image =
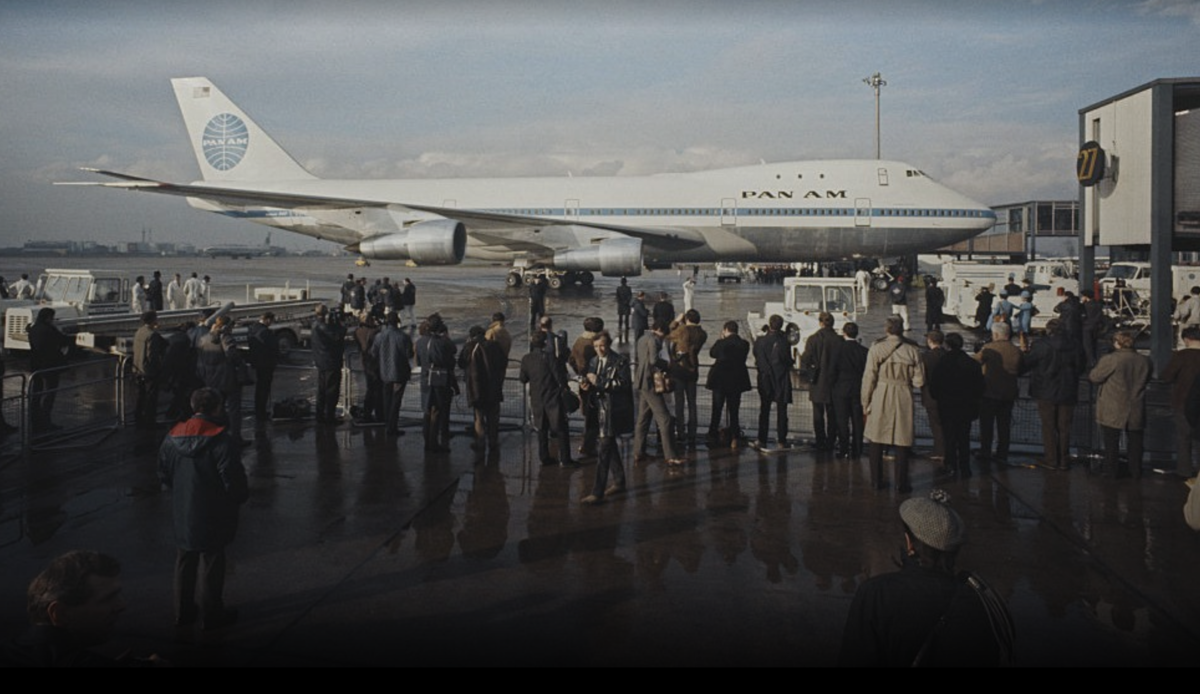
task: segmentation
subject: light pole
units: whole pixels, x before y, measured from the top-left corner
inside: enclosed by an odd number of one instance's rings
[[[880,131],[880,88],[888,83],[882,78],[880,73],[877,72],[872,75],[863,79],[863,82],[873,88],[875,97],[875,103],[876,155],[877,160],[881,159]]]

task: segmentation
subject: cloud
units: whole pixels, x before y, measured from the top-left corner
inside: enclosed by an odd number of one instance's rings
[[[1144,0],[1136,5],[1138,12],[1147,15],[1158,15],[1170,18],[1183,18],[1189,20],[1191,24],[1200,26],[1200,3],[1195,0]]]

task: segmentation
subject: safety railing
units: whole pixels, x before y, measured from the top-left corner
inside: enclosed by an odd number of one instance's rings
[[[33,374],[7,373],[0,381],[0,409],[6,422],[20,429],[0,438],[0,449],[12,450],[15,442],[31,451],[92,445],[97,439],[132,423],[137,389],[125,356],[98,357]],[[1152,381],[1147,396],[1146,454],[1150,465],[1174,459],[1174,420],[1169,403],[1170,385]],[[1096,389],[1086,380],[1081,380],[1073,421],[1071,443],[1076,455],[1095,456],[1102,452],[1101,435],[1095,420]],[[316,369],[310,365],[281,364],[276,370],[271,389],[271,402],[292,398],[316,399]],[[1036,401],[1023,396],[1014,403],[1011,437],[1012,451],[1036,454],[1041,450],[1041,427]],[[518,379],[519,361],[508,362],[500,418],[505,429],[527,428],[530,424],[526,388]],[[357,350],[347,350],[340,403],[343,412],[348,416],[352,406],[361,406],[367,385]],[[806,390],[796,389],[788,413],[790,438],[797,442],[814,438],[813,409]],[[401,425],[418,426],[422,417],[419,369],[415,369],[401,404]],[[700,365],[697,391],[698,431],[701,436],[707,431],[712,405],[712,393],[704,387],[710,365]],[[743,394],[740,411],[741,426],[748,437],[756,435],[760,404],[755,389]],[[914,392],[914,421],[917,446],[929,446],[933,438],[919,392]],[[463,375],[459,372],[460,393],[453,398],[452,422],[471,422],[474,414],[466,401]],[[242,387],[243,414],[253,413],[254,385]],[[172,394],[164,389],[160,392],[159,411],[161,419]],[[578,413],[569,418],[573,429],[582,429],[583,418]],[[972,428],[972,439],[978,441],[978,422]],[[1021,393],[1028,392],[1027,379],[1022,378]],[[674,396],[668,396],[668,407],[674,412]],[[750,365],[752,384],[757,371]]]

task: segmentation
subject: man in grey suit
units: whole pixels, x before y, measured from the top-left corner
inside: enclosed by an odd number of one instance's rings
[[[683,465],[685,461],[677,455],[673,441],[671,415],[664,394],[654,392],[654,372],[661,371],[665,377],[667,362],[661,355],[666,326],[657,322],[651,331],[642,336],[636,346],[637,363],[634,373],[634,386],[638,394],[637,413],[633,445],[635,462],[642,462],[648,459],[646,452],[646,442],[652,417],[657,426],[664,456],[669,466]]]

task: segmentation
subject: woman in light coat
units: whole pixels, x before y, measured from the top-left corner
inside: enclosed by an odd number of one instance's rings
[[[886,445],[895,447],[897,489],[902,492],[911,491],[908,473],[908,458],[914,439],[914,412],[913,389],[925,385],[925,375],[920,353],[916,344],[903,337],[904,323],[896,317],[888,317],[886,327],[886,336],[875,342],[868,352],[866,369],[863,380],[861,398],[866,421],[864,436],[870,440],[869,456],[872,485],[877,489],[885,488],[882,476],[883,449]]]

